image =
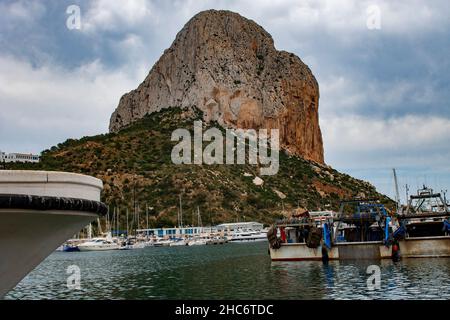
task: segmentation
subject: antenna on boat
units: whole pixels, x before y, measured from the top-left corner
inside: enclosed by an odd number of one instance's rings
[[[410,191],[409,186],[407,183],[405,186],[406,197],[406,201],[408,201],[409,197],[409,189]]]
[[[444,208],[447,213],[448,211],[448,206],[446,196],[447,190],[441,190],[442,194],[443,192]]]
[[[395,187],[395,197],[397,213],[399,213],[400,209],[400,197],[399,192],[398,181],[397,177],[396,170],[397,169],[393,168],[394,183]]]

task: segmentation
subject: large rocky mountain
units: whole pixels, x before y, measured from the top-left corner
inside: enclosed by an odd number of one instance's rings
[[[153,67],[145,81],[135,90],[123,96],[111,118],[110,133],[76,140],[70,139],[42,153],[41,162],[37,164],[7,164],[9,169],[57,170],[83,173],[101,178],[104,184],[103,201],[120,211],[123,226],[126,210],[133,211],[136,206],[150,209],[150,226],[168,226],[177,224],[179,198],[181,194],[186,225],[196,218],[197,207],[201,210],[203,222],[209,224],[239,220],[255,220],[270,224],[277,218],[290,215],[293,210],[339,209],[340,200],[361,196],[379,198],[392,205],[391,200],[380,194],[368,183],[338,172],[323,163],[323,145],[318,120],[318,84],[308,67],[295,55],[276,50],[270,35],[254,22],[246,19],[235,13],[223,11],[206,11],[195,16],[178,34],[173,44]],[[179,128],[185,128],[192,132],[195,120],[206,119],[205,129],[218,123],[224,127],[257,128],[279,128],[282,145],[286,151],[280,153],[278,174],[271,176],[259,176],[258,165],[176,165],[171,160],[171,151],[177,142],[170,141],[172,132]]]
[[[124,95],[110,119],[110,132],[116,132],[148,114],[170,107],[196,107],[203,111],[205,121],[215,121],[224,127],[241,128],[276,128],[280,130],[280,144],[283,149],[307,159],[320,163],[324,162],[322,138],[318,119],[319,89],[317,81],[309,68],[295,54],[276,50],[272,36],[255,22],[230,11],[207,10],[194,16],[177,35],[171,47],[167,49],[138,88]]]

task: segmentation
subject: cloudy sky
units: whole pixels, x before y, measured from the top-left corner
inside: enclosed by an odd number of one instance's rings
[[[310,66],[320,85],[320,119],[324,140],[326,162],[339,170],[369,181],[385,194],[393,195],[392,168],[397,168],[403,196],[405,192],[404,184],[408,183],[413,191],[424,182],[438,190],[450,188],[450,12],[447,1],[387,1],[264,0],[254,1],[160,0],[26,1],[0,0],[0,149],[9,152],[39,152],[66,139],[107,132],[109,118],[122,94],[136,87],[143,79],[165,48],[169,47],[176,34],[193,15],[205,9],[229,9],[254,20],[272,34],[277,48],[295,53]],[[81,29],[68,29],[67,21],[73,11],[66,11],[71,4],[80,7]]]

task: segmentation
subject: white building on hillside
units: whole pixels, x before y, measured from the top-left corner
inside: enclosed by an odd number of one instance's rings
[[[30,153],[29,154],[19,153],[8,153],[2,152],[0,149],[0,162],[7,162],[5,163],[14,162],[20,162],[24,163],[27,162],[38,163],[40,158],[39,155],[34,155]]]

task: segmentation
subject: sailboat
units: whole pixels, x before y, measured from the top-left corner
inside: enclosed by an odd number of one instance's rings
[[[135,236],[133,237],[127,237],[125,244],[125,245],[120,248],[122,250],[143,249],[151,245],[147,240],[148,239],[143,240],[141,236],[139,239],[138,235],[137,230],[139,230],[140,222],[140,212],[139,214],[140,206],[135,206],[134,213],[132,222],[132,226],[134,226],[134,222],[136,219],[136,224],[137,226],[135,230]],[[147,219],[147,226],[148,224],[148,209],[146,209]]]
[[[120,249],[121,245],[113,241],[112,234],[109,230],[105,237],[98,237],[92,238],[92,224],[89,224],[88,229],[88,240],[82,243],[77,246],[78,251],[104,251],[115,250]],[[101,225],[99,219],[97,220],[99,233],[102,234],[101,230]]]
[[[108,232],[106,237],[102,237],[94,238],[79,245],[78,246],[78,250],[83,252],[84,251],[100,251],[117,250],[121,248],[120,244],[114,242],[112,238],[112,236],[110,232]]]
[[[191,246],[206,245],[207,243],[207,239],[204,237],[199,236],[192,239],[188,242],[188,245]],[[197,205],[197,223],[198,227],[202,227],[201,215],[200,214],[199,208]]]

